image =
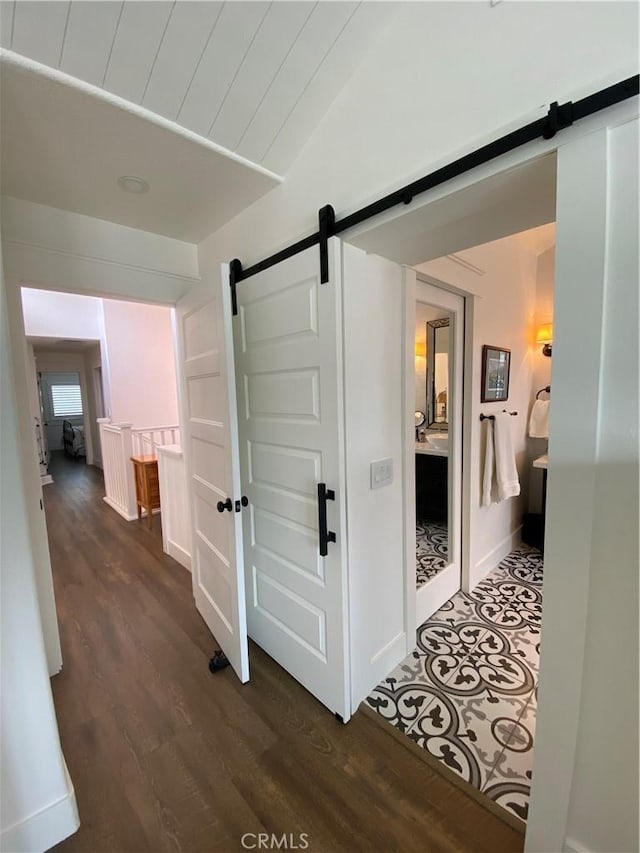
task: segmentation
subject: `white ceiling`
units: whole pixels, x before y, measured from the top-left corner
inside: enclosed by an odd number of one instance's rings
[[[88,93],[2,61],[0,79],[1,183],[3,194],[188,241],[198,243],[278,183],[276,179],[191,140]],[[139,175],[149,182],[152,190],[140,196],[121,191],[116,180],[122,175]]]
[[[27,342],[33,345],[35,353],[53,351],[58,353],[63,352],[71,352],[76,353],[90,350],[100,344],[99,340],[87,339],[61,339],[49,337],[37,336],[26,336]]]
[[[119,2],[72,1],[20,2],[1,0],[0,46],[101,88],[160,115],[276,173],[284,174],[374,39],[401,4],[348,2],[206,2],[151,0]]]
[[[547,248],[555,241],[556,183],[556,154],[549,154],[526,164],[478,182],[469,187],[450,194],[428,204],[428,193],[415,199],[413,206],[384,222],[347,238],[352,243],[368,252],[373,252],[400,263],[414,266],[430,260],[532,229],[537,232],[521,238],[522,246],[536,255]],[[542,225],[551,227],[538,231]]]

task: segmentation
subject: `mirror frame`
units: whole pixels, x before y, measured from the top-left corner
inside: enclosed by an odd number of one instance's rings
[[[451,327],[450,316],[426,322],[427,357],[426,372],[426,406],[427,412],[426,417],[428,429],[436,428],[444,431],[448,431],[448,421],[435,421],[435,345],[436,331],[438,328]]]
[[[481,403],[487,402],[506,401],[509,395],[510,363],[511,349],[488,345],[484,345],[482,349],[482,370]],[[503,353],[505,357],[499,368],[496,372],[501,384],[500,388],[491,386],[491,377],[490,368],[492,357]]]

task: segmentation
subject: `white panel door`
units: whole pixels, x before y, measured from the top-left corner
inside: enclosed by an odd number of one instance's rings
[[[238,309],[234,331],[242,483],[250,504],[243,514],[248,631],[250,637],[332,711],[347,720],[350,712],[347,700],[346,558],[345,536],[343,404],[341,338],[340,240],[333,238],[329,241],[330,282],[320,284],[318,247],[314,247],[238,284]],[[327,504],[327,528],[336,535],[325,557],[319,553],[319,482],[336,494]]]
[[[241,499],[238,456],[236,406],[231,321],[228,281],[228,267],[223,266],[222,277],[227,283],[226,287],[221,283],[212,290],[199,289],[183,298],[176,306],[178,338],[178,369],[181,390],[182,428],[191,510],[191,540],[192,580],[196,606],[242,682],[249,679],[248,652],[240,512],[236,512],[236,502]],[[218,505],[227,502],[231,509],[219,511]]]

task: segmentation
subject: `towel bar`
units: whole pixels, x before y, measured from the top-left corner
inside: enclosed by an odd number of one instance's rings
[[[480,421],[487,420],[495,420],[495,415],[490,415],[480,414]],[[509,412],[508,413],[506,409],[502,411],[512,416],[517,416],[518,412],[517,411]]]

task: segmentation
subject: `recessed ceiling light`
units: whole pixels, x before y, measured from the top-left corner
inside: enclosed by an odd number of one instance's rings
[[[128,193],[139,194],[143,194],[149,191],[150,187],[147,181],[139,177],[125,175],[118,178],[117,182],[121,189]]]

